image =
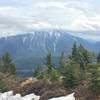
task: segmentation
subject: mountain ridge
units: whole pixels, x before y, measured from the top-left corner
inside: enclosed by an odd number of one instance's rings
[[[50,31],[46,30],[44,31],[34,31],[33,33],[29,33],[17,35],[15,36],[11,36],[0,38],[0,56],[1,56],[6,52],[10,52],[14,59],[14,62],[19,66],[23,66],[23,65],[28,59],[32,64],[30,66],[35,63],[38,63],[38,59],[40,59],[39,62],[44,62],[44,60],[42,60],[46,55],[48,52],[49,51],[51,52],[54,57],[59,57],[62,51],[63,53],[64,51],[65,56],[68,56],[70,54],[72,46],[74,42],[77,42],[78,45],[81,44],[86,48],[92,51],[99,52],[99,48],[98,50],[96,49],[99,42],[95,43],[97,44],[89,42],[89,40],[86,40],[79,37],[74,36],[70,34],[68,33],[70,32],[59,30],[54,30]],[[24,63],[22,64],[20,64],[22,61]],[[33,61],[32,63],[32,59],[34,59]],[[19,63],[18,65],[18,62],[21,62]],[[29,65],[27,64],[26,64],[27,66]]]

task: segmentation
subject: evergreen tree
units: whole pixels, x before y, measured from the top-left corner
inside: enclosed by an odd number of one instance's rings
[[[8,52],[4,54],[2,58],[5,63],[4,62],[5,66],[7,64],[11,64],[12,59],[10,54]]]
[[[34,77],[36,77],[40,76],[41,72],[41,69],[38,65],[35,69],[34,73]]]
[[[97,57],[97,62],[100,63],[100,52]]]
[[[71,58],[72,59],[75,61],[78,61],[78,49],[76,43],[76,41],[73,45],[72,49],[72,53]]]
[[[79,66],[76,62],[70,60],[67,64],[66,67],[66,72],[64,78],[64,84],[66,88],[73,88],[77,86],[80,79],[80,73],[79,69],[80,71]]]
[[[51,73],[53,65],[52,64],[52,57],[50,52],[49,52],[46,57],[46,66],[48,67],[47,72],[50,73]]]
[[[79,69],[80,74],[81,72],[80,76],[82,80],[85,79],[85,75],[87,67],[88,64],[92,62],[93,56],[91,52],[90,52],[86,49],[80,44],[78,47],[75,42],[72,49],[72,55],[71,53],[70,62],[72,60],[74,62],[78,64],[79,64],[80,68]],[[77,66],[74,67],[77,68]]]
[[[60,76],[60,74],[58,70],[53,66],[52,61],[52,56],[50,52],[47,54],[46,61],[47,71],[43,74],[46,74],[43,76],[47,76],[45,77],[49,79],[48,80],[52,82],[57,81],[59,80]]]
[[[99,94],[100,94],[100,65],[96,64],[97,65],[92,65],[89,70],[91,74],[89,75],[91,75],[90,86],[91,89],[94,93]]]
[[[86,49],[80,44],[80,46],[78,48],[78,62],[80,65],[80,67],[84,72],[86,68],[88,63],[90,63],[92,60],[92,56],[93,56],[91,52],[90,52]]]
[[[14,64],[12,63],[12,59],[10,54],[8,52],[4,54],[2,58],[2,64],[3,62],[2,66],[2,70],[1,71],[5,73],[5,72],[11,74],[15,74],[16,73],[16,69]]]
[[[64,53],[62,52],[60,57],[59,64],[59,69],[62,74],[64,74],[65,70],[65,66],[66,62],[65,63]]]
[[[50,75],[50,81],[55,82],[55,81],[59,81],[60,75],[59,71],[57,69],[53,68],[52,67],[52,71]]]

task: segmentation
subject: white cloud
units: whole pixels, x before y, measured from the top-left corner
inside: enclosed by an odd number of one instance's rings
[[[0,7],[0,35],[2,36],[6,34],[7,35],[9,34],[7,33],[13,34],[26,32],[30,32],[34,30],[35,29],[40,29],[53,28],[64,29],[74,31],[99,31],[100,29],[100,9],[98,8],[97,8],[99,3],[100,3],[98,0],[90,0],[38,0],[32,0],[26,1],[28,0],[23,1],[15,0],[16,1],[10,0],[8,4],[7,1],[8,0],[3,0],[6,2],[1,2]],[[98,3],[95,3],[96,2]]]

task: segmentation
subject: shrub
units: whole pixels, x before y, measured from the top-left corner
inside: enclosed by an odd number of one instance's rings
[[[0,92],[4,92],[8,91],[8,88],[7,88],[5,83],[1,80],[0,81]]]

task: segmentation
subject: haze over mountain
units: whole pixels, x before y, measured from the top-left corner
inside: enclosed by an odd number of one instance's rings
[[[18,66],[25,65],[31,65],[34,63],[32,62],[37,63],[38,59],[46,55],[48,51],[51,51],[54,56],[59,56],[61,52],[64,52],[66,56],[70,53],[72,46],[75,41],[79,44],[83,44],[86,48],[92,51],[98,52],[100,51],[99,47],[100,33],[100,0],[96,0],[96,2],[93,0],[22,0],[24,1],[18,0],[1,0],[0,3],[0,51],[0,55],[8,51],[12,54],[15,62],[19,62]],[[39,60],[39,63],[44,62],[41,60]],[[43,31],[43,30],[47,30],[48,31]],[[35,57],[35,61],[33,61],[34,59]],[[33,31],[36,30],[38,31]],[[63,31],[66,30],[68,31]]]
[[[11,35],[21,34],[26,32],[29,33],[34,31],[34,29],[40,30],[43,29],[59,29],[59,30],[63,29],[72,31],[73,35],[82,37],[96,40],[100,40],[100,6],[100,0],[60,0],[22,0],[24,1],[18,0],[1,0],[0,3],[0,37]],[[83,32],[86,31],[88,32]]]
[[[72,33],[62,30],[42,30],[40,31],[35,31],[31,33],[28,33],[21,35],[12,36],[0,38],[0,55],[4,54],[6,52],[10,52],[12,55],[14,59],[14,62],[19,66],[27,67],[28,66],[34,66],[34,65],[43,63],[45,59],[46,54],[50,51],[55,59],[57,60],[61,53],[64,52],[64,53],[67,57],[70,53],[72,48],[73,43],[76,42],[78,43],[76,44],[81,44],[86,48],[90,50],[95,52],[99,52],[100,50],[99,46],[100,44],[99,42],[92,42],[88,40],[80,38],[81,37],[76,37],[72,35],[70,34]]]

